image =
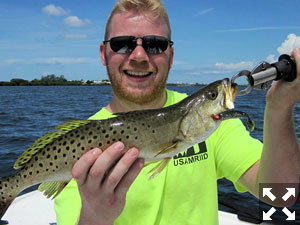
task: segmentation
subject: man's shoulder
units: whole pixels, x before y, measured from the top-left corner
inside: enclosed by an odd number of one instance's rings
[[[114,115],[108,111],[104,106],[100,111],[96,112],[96,113],[87,119],[92,120],[96,120],[107,119],[113,117]]]
[[[186,93],[182,93],[172,90],[167,89],[167,101],[165,105],[166,108],[168,106],[174,104],[182,100],[188,96]]]

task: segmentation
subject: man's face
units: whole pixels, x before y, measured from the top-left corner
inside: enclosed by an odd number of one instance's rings
[[[163,96],[169,71],[172,65],[173,59],[173,47],[168,46],[167,50],[159,54],[150,54],[146,52],[141,45],[143,40],[139,39],[137,41],[137,47],[130,53],[123,54],[115,53],[110,47],[110,43],[104,44],[102,42],[100,50],[102,63],[107,67],[107,71],[112,84],[112,86],[114,93],[118,98],[139,104],[145,104]],[[155,35],[167,37],[169,32],[166,24],[162,18],[152,19],[144,15],[131,12],[115,14],[112,19],[108,39],[118,36],[129,36],[142,37],[148,35]]]

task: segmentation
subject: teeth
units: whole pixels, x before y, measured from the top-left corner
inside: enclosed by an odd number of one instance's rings
[[[136,76],[146,76],[151,74],[153,72],[140,72],[130,71],[126,70],[125,73],[129,75]]]

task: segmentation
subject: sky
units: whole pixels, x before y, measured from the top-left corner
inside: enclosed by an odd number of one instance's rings
[[[196,0],[162,0],[169,14],[175,51],[174,63],[169,75],[169,82],[200,83],[207,83],[227,77],[231,77],[238,72],[245,69],[251,70],[262,61],[273,62],[277,60],[280,54],[290,53],[294,47],[300,47],[300,22],[299,18],[300,6],[300,0]],[[99,56],[99,45],[103,40],[106,21],[116,0],[89,0],[85,1],[73,0],[0,0],[0,81],[8,81],[14,78],[20,78],[28,80],[39,79],[47,74],[63,75],[69,80],[100,80],[107,79],[106,69],[101,63]]]

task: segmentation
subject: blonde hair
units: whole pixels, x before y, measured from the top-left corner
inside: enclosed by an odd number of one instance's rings
[[[166,10],[161,0],[118,0],[114,7],[113,8],[109,17],[106,25],[105,36],[105,40],[107,40],[109,32],[109,26],[111,22],[113,15],[117,13],[122,13],[131,11],[135,11],[139,13],[142,13],[146,15],[150,15],[155,18],[159,18],[160,17],[164,19],[168,28],[169,32],[168,38],[171,39],[171,29],[168,15]]]

